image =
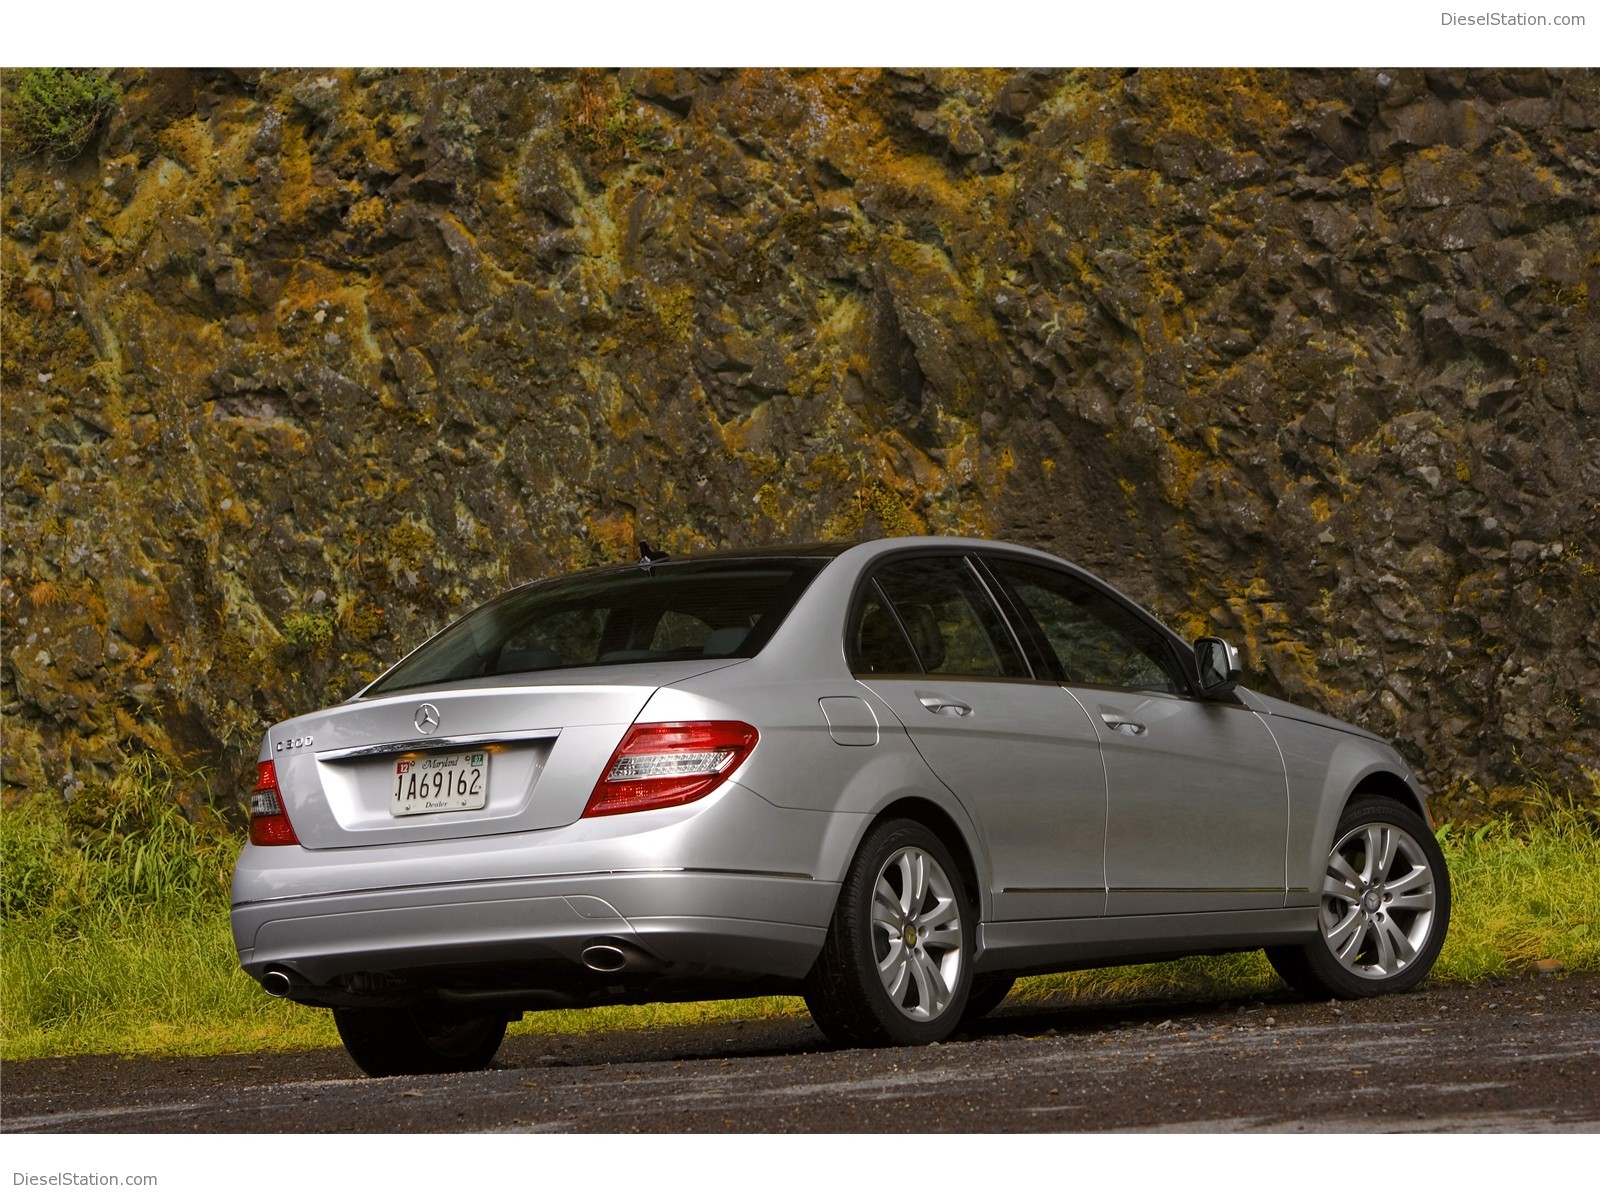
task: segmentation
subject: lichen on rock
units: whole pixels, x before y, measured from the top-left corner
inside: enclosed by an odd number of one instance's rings
[[[268,721],[345,695],[432,629],[513,582],[626,555],[641,536],[676,551],[889,532],[982,533],[1058,551],[1142,599],[1187,636],[1213,630],[1244,645],[1260,686],[1395,736],[1450,815],[1471,813],[1534,770],[1561,783],[1600,759],[1600,344],[1589,299],[1600,280],[1600,76],[1584,71],[114,71],[119,103],[69,162],[6,155],[0,254],[4,332],[3,782],[7,793],[109,774],[131,753],[155,753],[239,789]]]

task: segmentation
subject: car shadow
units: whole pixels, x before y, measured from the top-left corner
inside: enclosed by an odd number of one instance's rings
[[[808,1018],[798,1016],[637,1030],[614,1030],[583,1034],[522,1034],[508,1038],[494,1064],[494,1069],[521,1069],[683,1061],[726,1060],[825,1053],[852,1054],[917,1053],[919,1048],[840,1049],[827,1040]],[[1202,999],[1054,1002],[1015,998],[946,1039],[950,1043],[1102,1033],[1142,1025],[1215,1023],[1237,1019],[1241,1011],[1265,1015],[1277,1008],[1309,1004],[1289,989],[1243,991],[1231,996]]]

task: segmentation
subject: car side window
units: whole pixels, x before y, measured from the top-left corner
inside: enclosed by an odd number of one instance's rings
[[[863,600],[847,646],[847,655],[852,671],[857,674],[921,674],[920,664],[898,621],[888,606],[876,584],[870,584]]]
[[[1186,692],[1166,640],[1132,613],[1075,577],[1043,567],[997,558],[987,562],[1041,632],[1060,665],[1066,682],[1181,694]]]
[[[980,581],[963,559],[950,557],[896,561],[879,569],[874,577],[877,586],[862,607],[856,645],[887,633],[886,621],[898,627],[898,642],[903,645],[908,638],[915,662],[907,673],[938,675],[1027,677],[1027,669],[1003,620]],[[879,588],[888,606],[875,598]]]

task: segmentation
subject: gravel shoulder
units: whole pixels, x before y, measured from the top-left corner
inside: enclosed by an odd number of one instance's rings
[[[0,1063],[0,1130],[9,1133],[346,1132],[1116,1132],[1600,1132],[1600,975],[1517,978],[1469,988],[1441,987],[1359,1003],[1308,1003],[1279,992],[1222,1003],[1041,1006],[1007,1003],[962,1040],[921,1048],[832,1051],[808,1021],[795,1019],[577,1036],[521,1036],[508,1040],[491,1070],[470,1076],[365,1079],[340,1051],[155,1060],[84,1057]]]

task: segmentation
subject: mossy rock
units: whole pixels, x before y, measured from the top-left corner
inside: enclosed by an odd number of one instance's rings
[[[119,101],[119,91],[103,70],[70,68],[27,68],[16,73],[7,104],[8,133],[20,155],[40,154],[57,161],[69,161],[84,150]]]

